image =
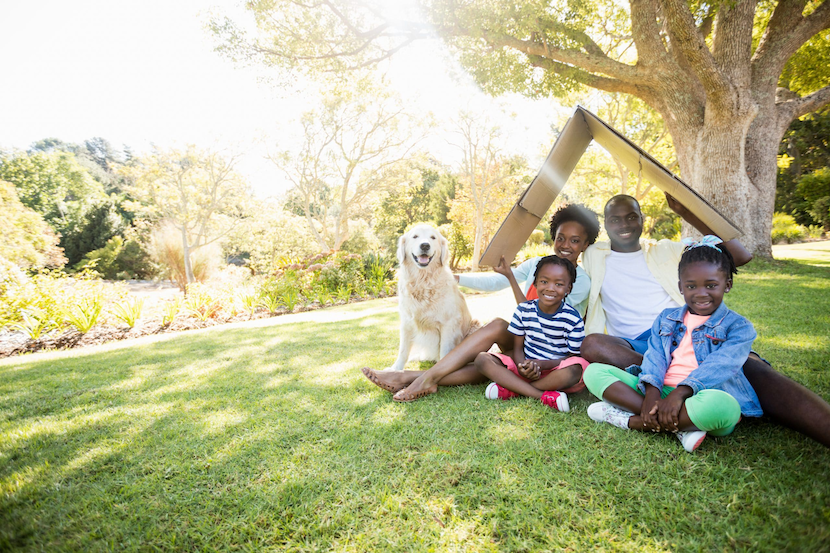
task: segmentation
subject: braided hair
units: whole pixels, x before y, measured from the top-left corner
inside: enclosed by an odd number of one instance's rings
[[[600,224],[597,214],[591,210],[580,204],[569,204],[558,209],[551,218],[550,223],[550,229],[551,239],[555,238],[556,232],[560,225],[569,222],[575,222],[580,224],[584,229],[587,235],[587,244],[590,245],[596,241],[600,231]]]
[[[684,268],[690,264],[698,262],[706,262],[716,265],[730,279],[738,272],[733,257],[727,248],[723,246],[722,242],[717,244],[707,243],[702,243],[707,237],[703,240],[687,246],[682,255],[678,267],[678,275],[682,274]]]
[[[558,265],[564,267],[569,274],[571,286],[577,278],[576,269],[570,261],[564,258],[561,258],[555,255],[550,255],[545,257],[544,257],[538,262],[534,276],[534,285],[536,282],[537,276],[542,267],[546,265]]]

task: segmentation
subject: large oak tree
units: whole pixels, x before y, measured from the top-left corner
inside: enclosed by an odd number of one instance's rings
[[[256,19],[256,29],[248,34],[229,20],[214,21],[213,28],[223,39],[222,50],[234,57],[259,60],[274,65],[317,71],[340,71],[372,66],[416,40],[440,35],[482,86],[493,93],[512,90],[535,96],[561,94],[580,86],[632,94],[659,112],[672,136],[683,179],[731,217],[745,232],[744,240],[751,252],[771,255],[770,234],[776,182],[776,156],[780,140],[792,121],[830,102],[830,68],[818,62],[830,49],[826,31],[830,25],[830,2],[741,0],[707,2],[678,0],[630,0],[626,6],[613,0],[526,0],[511,2],[492,0],[420,0],[426,21],[399,7],[393,15],[383,10],[383,3],[363,0],[251,0],[246,5]]]

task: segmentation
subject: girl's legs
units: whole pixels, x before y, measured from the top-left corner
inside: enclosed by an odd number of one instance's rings
[[[684,406],[690,420],[695,427],[714,436],[724,436],[732,433],[741,416],[740,406],[737,400],[729,394],[720,390],[706,389],[699,392],[685,401]]]
[[[411,374],[400,377],[391,372],[375,372],[380,382],[374,382],[385,389],[390,389],[381,384],[398,385],[394,399],[398,401],[410,401],[436,392],[438,385],[447,386],[480,383],[486,380],[471,364],[479,353],[488,351],[492,345],[496,344],[505,352],[513,348],[514,336],[507,331],[508,323],[501,319],[495,319],[466,338],[443,358],[427,371],[403,371]]]
[[[541,391],[559,391],[574,387],[580,381],[583,371],[581,366],[577,364],[567,366],[553,371],[541,378],[529,383],[535,388]]]
[[[640,414],[644,398],[636,388],[639,381],[638,377],[612,366],[593,362],[584,373],[584,381],[591,393],[608,403],[633,414],[628,421],[628,427],[635,430],[646,431]],[[685,403],[679,415],[678,428],[683,431],[698,429],[689,417]],[[664,389],[661,394],[664,398],[672,388]]]
[[[475,362],[475,366],[480,374],[493,381],[504,388],[523,396],[541,399],[543,391],[537,388],[523,378],[517,375],[504,366],[498,358],[485,352],[482,352],[477,355]],[[552,375],[559,371],[555,371],[547,376]]]

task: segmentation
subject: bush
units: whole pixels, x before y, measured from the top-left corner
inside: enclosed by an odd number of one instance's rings
[[[181,290],[186,290],[188,284],[186,275],[181,234],[174,227],[164,227],[154,232],[152,238],[152,253],[155,258],[166,270],[167,275],[178,285]],[[197,282],[205,282],[218,265],[220,254],[218,245],[212,244],[202,247],[190,252],[191,266],[194,277]]]
[[[825,229],[830,230],[830,196],[825,196],[814,201],[809,211],[810,217]]]
[[[797,224],[793,216],[782,213],[775,213],[773,217],[773,225],[771,235],[771,239],[773,243],[791,243],[803,240],[808,235],[808,231],[806,227]]]
[[[184,302],[184,310],[192,317],[203,322],[215,317],[218,314],[222,307],[221,297],[215,291],[200,283],[192,283],[186,286],[186,296]]]
[[[131,298],[115,304],[111,308],[112,315],[118,320],[128,325],[128,328],[132,329],[140,317],[144,302],[144,299],[135,298]]]
[[[394,279],[394,275],[392,270],[395,264],[395,260],[389,256],[384,256],[381,254],[374,254],[370,253],[363,256],[363,277],[367,288],[372,295],[377,296],[382,294],[388,282]],[[337,289],[329,289],[333,292]]]
[[[528,241],[528,244],[535,245],[539,245],[544,243],[545,233],[544,231],[539,229],[535,229],[531,234]]]
[[[462,261],[471,257],[474,250],[472,240],[465,236],[461,228],[456,222],[440,225],[439,232],[448,240],[450,253],[450,260],[449,265],[452,270],[456,270]]]
[[[324,288],[333,294],[345,287],[359,294],[366,289],[366,268],[363,258],[358,255],[339,252],[321,259],[317,261],[325,261],[320,268],[315,280]]]

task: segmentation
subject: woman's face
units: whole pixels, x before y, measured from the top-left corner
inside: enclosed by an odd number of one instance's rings
[[[557,256],[567,259],[576,266],[578,257],[588,247],[588,236],[586,230],[580,223],[574,221],[571,221],[560,224],[553,239],[554,251]]]

